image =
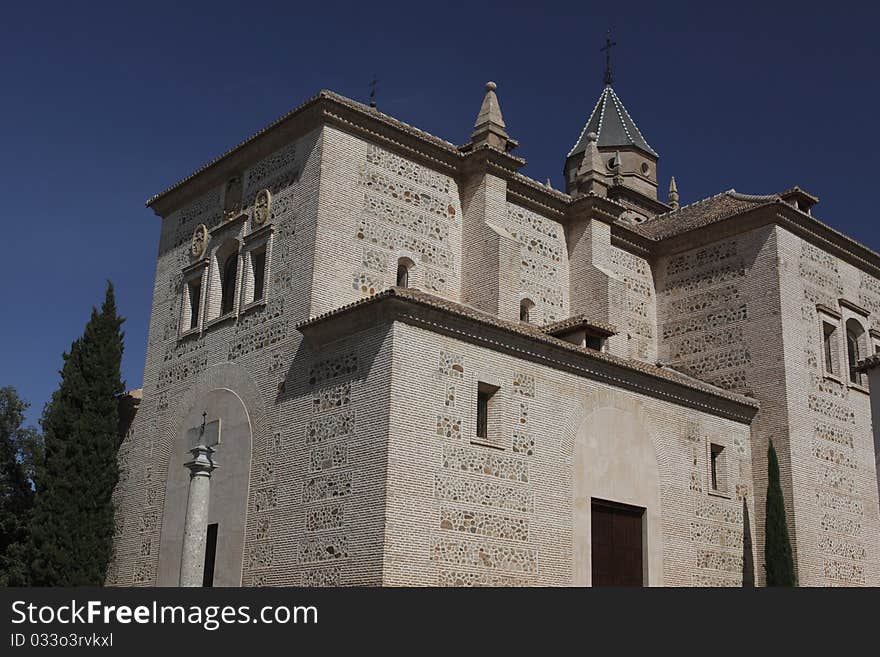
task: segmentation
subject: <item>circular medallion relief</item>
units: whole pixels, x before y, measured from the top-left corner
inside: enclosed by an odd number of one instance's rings
[[[200,258],[204,256],[206,252],[208,240],[208,230],[205,224],[199,224],[194,231],[191,244],[191,253],[194,258]]]
[[[255,224],[260,225],[264,224],[268,219],[270,215],[272,197],[268,189],[263,189],[257,193],[254,203],[253,219]]]

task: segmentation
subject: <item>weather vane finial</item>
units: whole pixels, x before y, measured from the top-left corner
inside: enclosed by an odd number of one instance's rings
[[[370,107],[375,108],[377,107],[376,100],[376,91],[378,80],[374,73],[372,80],[370,84]]]
[[[610,28],[606,35],[606,44],[599,50],[606,53],[606,65],[604,77],[604,84],[607,86],[613,84],[613,79],[611,63],[611,49],[618,44],[612,41]]]

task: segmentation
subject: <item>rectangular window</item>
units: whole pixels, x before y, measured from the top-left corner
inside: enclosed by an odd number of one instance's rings
[[[190,330],[195,329],[199,326],[199,315],[201,300],[201,278],[190,281],[188,284],[190,318],[189,327]]]
[[[253,281],[253,301],[257,301],[263,299],[264,293],[265,270],[266,262],[266,250],[265,247],[251,252],[250,258],[252,267]]]
[[[208,524],[207,531],[205,550],[204,570],[203,579],[203,587],[213,587],[214,572],[216,557],[216,553],[218,529],[218,523]]]
[[[488,410],[489,400],[491,396],[488,392],[482,391],[478,391],[477,418],[477,436],[481,438],[488,438]]]
[[[825,371],[830,374],[836,374],[836,355],[837,351],[836,342],[836,327],[832,324],[822,321],[823,341],[823,356]]]
[[[489,425],[493,415],[494,408],[493,397],[500,388],[483,382],[478,382],[477,399],[477,421],[476,434],[478,438],[485,439],[489,439]]]
[[[716,444],[710,444],[710,473],[711,489],[716,492],[724,492],[725,488],[724,475],[724,461],[723,457],[724,447]]]

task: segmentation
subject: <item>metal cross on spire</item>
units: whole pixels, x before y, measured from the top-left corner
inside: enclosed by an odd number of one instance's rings
[[[604,84],[607,86],[613,84],[613,79],[611,63],[611,49],[618,44],[612,41],[611,32],[610,29],[606,35],[606,44],[599,50],[606,53],[606,66],[604,76]]]
[[[373,78],[370,84],[370,107],[375,108],[377,107],[376,100],[376,91],[378,80],[374,74]]]

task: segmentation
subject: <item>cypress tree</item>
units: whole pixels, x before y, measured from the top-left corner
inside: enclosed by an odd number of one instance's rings
[[[117,313],[112,284],[108,282],[105,299],[100,312],[94,308],[82,336],[73,343],[69,353],[65,353],[60,385],[45,408],[42,423],[45,447],[44,465],[37,479],[37,499],[31,524],[32,584],[48,586],[102,585],[111,555],[114,520],[112,493],[118,479],[117,452],[119,443],[117,397],[123,390],[120,371],[123,348],[122,319]]]
[[[777,455],[771,439],[768,450],[768,481],[766,501],[765,530],[765,565],[767,586],[796,586],[796,581],[791,543],[789,538]]]
[[[29,521],[34,502],[33,473],[34,458],[39,452],[39,433],[31,427],[23,427],[24,413],[29,404],[20,399],[15,389],[11,387],[0,388],[0,586],[19,586],[28,584],[26,551]]]

